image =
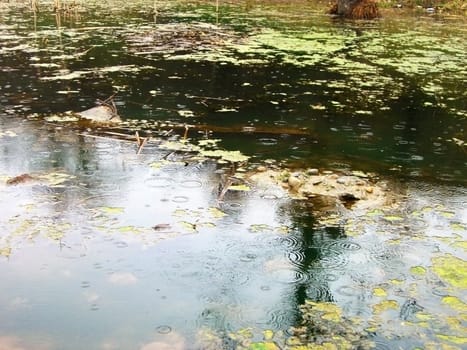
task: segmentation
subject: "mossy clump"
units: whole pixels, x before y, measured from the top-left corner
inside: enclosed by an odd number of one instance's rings
[[[302,321],[300,325],[291,329],[292,336],[289,340],[290,349],[298,349],[309,344],[314,344],[318,348],[331,345],[331,348],[342,349],[371,349],[374,345],[366,331],[362,330],[356,322],[343,316],[342,311],[338,306],[333,303],[327,302],[319,302],[307,301],[299,307],[302,317]]]

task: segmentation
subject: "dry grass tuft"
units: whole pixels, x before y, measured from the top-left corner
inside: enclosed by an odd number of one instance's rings
[[[329,10],[329,14],[339,15],[345,18],[361,20],[369,20],[381,17],[377,5],[374,0],[361,0],[357,1],[349,6],[341,6],[344,8],[339,8],[339,2],[335,3]]]
[[[368,20],[381,17],[376,3],[372,0],[363,0],[359,2],[352,8],[348,17],[352,19],[363,19]]]

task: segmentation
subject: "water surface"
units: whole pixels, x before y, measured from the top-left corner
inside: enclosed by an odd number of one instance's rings
[[[353,340],[356,334],[373,342],[373,348],[462,347],[465,343],[465,244],[467,225],[465,205],[466,29],[464,21],[427,17],[388,19],[369,23],[334,21],[315,9],[222,7],[217,17],[214,8],[161,3],[155,20],[150,2],[139,7],[87,5],[60,18],[44,10],[35,16],[27,9],[1,5],[0,102],[0,210],[0,280],[0,347],[47,349],[218,349],[251,348],[271,339],[281,348],[294,348],[294,329],[305,317],[299,308],[308,300],[337,305],[345,317],[340,337]],[[337,171],[362,170],[399,182],[405,195],[398,205],[322,219],[311,204],[293,200],[275,188],[255,188],[248,192],[228,191],[220,202],[219,192],[233,167],[213,160],[194,158],[194,153],[164,148],[165,142],[182,140],[184,129],[171,126],[189,124],[188,141],[221,138],[218,146],[250,156],[246,169],[269,163]],[[92,127],[50,117],[69,110],[80,111],[113,94],[124,124],[116,128]],[[133,136],[135,131],[152,138],[138,155],[136,142],[127,140],[121,134]],[[36,179],[16,186],[6,186],[6,180],[26,172]],[[445,268],[455,264],[454,278]]]

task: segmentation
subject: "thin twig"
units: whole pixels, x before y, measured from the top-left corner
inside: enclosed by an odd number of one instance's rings
[[[135,133],[137,145],[138,145],[137,154],[138,155],[140,154],[144,146],[148,140],[148,137],[141,138],[139,135],[138,131],[135,132]]]
[[[78,133],[77,135],[91,138],[108,140],[115,140],[125,142],[130,142],[131,140],[126,139],[122,139],[114,138],[103,136],[89,134],[83,133]]]

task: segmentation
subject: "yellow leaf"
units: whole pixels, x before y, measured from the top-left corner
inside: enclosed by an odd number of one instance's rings
[[[414,275],[416,275],[421,276],[426,274],[426,269],[424,267],[420,266],[414,266],[410,268],[410,272]]]
[[[433,266],[433,271],[441,277],[442,279],[455,287],[467,289],[467,262],[464,260],[454,256],[450,254],[446,254],[446,255],[433,258],[432,260]]]
[[[251,190],[249,186],[245,185],[232,185],[228,187],[229,190],[236,191],[249,191]]]
[[[225,216],[228,215],[219,209],[214,207],[210,207],[212,208],[209,208],[209,212],[212,217],[216,218],[220,218]]]
[[[387,295],[387,293],[384,289],[380,288],[374,288],[373,291],[373,295],[377,296],[378,297],[386,297]]]
[[[119,214],[124,212],[124,208],[120,207],[101,207],[100,210],[105,213],[110,214]]]
[[[453,309],[462,312],[467,312],[467,304],[458,298],[454,296],[446,296],[442,298],[442,303],[443,303],[449,306]]]
[[[393,300],[385,300],[373,306],[373,311],[375,314],[379,314],[387,310],[394,309],[392,310],[397,310],[399,307],[399,305],[397,301]]]

